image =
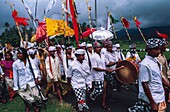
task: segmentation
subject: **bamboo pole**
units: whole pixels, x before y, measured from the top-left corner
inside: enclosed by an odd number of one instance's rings
[[[23,39],[21,34],[20,29],[17,22],[14,20],[15,24],[19,34],[20,39],[23,45],[24,45]],[[13,12],[13,8],[11,8],[15,5],[13,4],[8,2],[4,2],[9,5],[10,5],[11,12],[12,10]]]
[[[91,7],[89,6],[88,5],[89,0],[86,0],[87,7],[88,11],[88,18],[90,26],[90,30],[91,30],[92,33],[92,29],[94,27],[92,27],[91,14]],[[92,39],[92,46],[93,44],[93,35],[91,32]]]
[[[62,10],[62,17],[64,24],[64,34],[63,41],[66,37],[66,27],[67,23],[66,25],[64,19],[65,21],[64,10],[63,8]],[[65,4],[65,2],[64,4],[65,0],[62,0],[62,4],[66,5]],[[69,43],[70,43],[70,42],[69,41]]]
[[[137,27],[139,32],[140,32],[141,35],[145,43],[147,44],[146,40],[140,28],[138,27]],[[130,9],[129,11],[131,14],[134,21],[134,23],[136,23],[134,18],[135,18],[132,13]]]
[[[114,29],[114,25],[113,24],[115,23],[112,23],[111,28],[114,34],[115,39],[117,39],[117,37],[116,33]],[[109,10],[108,12],[108,7],[106,5],[107,15],[107,21],[106,26],[108,22]],[[107,25],[107,27],[108,27],[108,26]]]
[[[124,17],[122,17],[120,18],[124,28],[125,28],[125,30],[129,40],[131,40],[131,39],[126,27],[125,26],[125,25],[122,19]]]
[[[139,31],[145,43],[147,44],[146,40],[140,28],[138,28]]]

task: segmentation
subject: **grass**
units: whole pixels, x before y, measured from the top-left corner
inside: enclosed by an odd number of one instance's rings
[[[46,110],[44,109],[43,108],[41,112],[75,112],[74,108],[71,106],[72,105],[64,102],[62,107],[61,105],[60,107],[58,99],[53,97],[54,98],[50,98],[46,103]],[[25,112],[25,107],[22,99],[20,98],[22,97],[17,96],[11,101],[9,101],[5,104],[0,104],[0,112]]]

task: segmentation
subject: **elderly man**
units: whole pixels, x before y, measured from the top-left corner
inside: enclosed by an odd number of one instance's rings
[[[170,85],[166,83],[161,74],[161,65],[157,59],[157,58],[161,51],[160,46],[160,39],[154,38],[152,38],[147,41],[146,52],[148,53],[139,65],[139,80],[138,78],[139,84],[139,92],[138,96],[139,100],[133,107],[129,108],[129,112],[138,112],[140,109],[140,112],[165,112],[166,110],[165,94],[164,91],[163,84],[167,86],[168,87],[170,87]]]
[[[77,99],[78,107],[78,111],[83,112],[85,111],[83,110],[88,110],[89,108],[86,103],[86,80],[87,78],[90,74],[90,69],[86,60],[84,60],[85,50],[81,49],[79,49],[75,51],[76,60],[73,61],[70,65],[68,71],[69,76],[71,80],[71,84],[73,88],[75,95]]]

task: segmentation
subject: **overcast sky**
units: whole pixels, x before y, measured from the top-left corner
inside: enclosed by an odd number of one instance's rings
[[[135,25],[132,18],[132,14],[138,17],[138,21],[142,22],[141,27],[142,28],[154,26],[161,26],[170,25],[170,0],[97,0],[97,22],[98,26],[102,25],[102,26],[106,27],[106,21],[107,15],[106,6],[108,6],[108,9],[112,14],[114,18],[120,20],[120,16],[124,16],[130,23],[130,28],[135,28]],[[9,6],[4,2],[6,1],[14,4],[13,8],[17,10],[19,14],[20,17],[29,17],[21,1],[22,0],[0,0],[0,34],[4,29],[4,24],[5,22],[9,22],[11,27],[15,24],[11,15],[11,10]],[[88,15],[87,6],[85,0],[75,0],[76,6],[77,6],[77,10],[80,14],[79,13],[78,19],[80,23],[85,22],[89,23],[88,20]],[[57,3],[52,9],[46,16],[55,19],[62,19],[61,12],[61,0],[57,0]],[[38,0],[38,4],[37,17],[40,21],[42,21],[44,16],[43,14],[43,10],[46,9],[47,6],[50,0]],[[26,4],[27,3],[31,10],[34,17],[35,11],[35,4],[36,0],[25,0]],[[94,4],[95,0],[89,0],[89,4],[92,8],[92,15],[91,13],[93,20],[95,17],[95,6]],[[114,25],[116,30],[119,30],[123,28],[121,23],[120,22]],[[28,24],[32,25],[31,20]]]

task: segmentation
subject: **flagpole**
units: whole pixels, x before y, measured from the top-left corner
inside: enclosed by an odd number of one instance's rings
[[[24,45],[23,39],[21,34],[20,29],[17,22],[14,20],[16,26],[19,34],[20,39],[23,45]],[[11,8],[15,5],[13,4],[8,2],[4,2],[9,5],[10,5],[11,12],[12,10],[13,12],[13,8]]]
[[[66,10],[68,10],[68,0],[66,0]],[[66,18],[67,24],[68,26],[68,15],[66,13]]]
[[[115,39],[117,39],[116,31],[115,33],[113,22],[111,26],[111,27],[114,34]],[[108,19],[109,15],[108,7],[106,5],[107,15],[107,23],[108,23]],[[106,25],[108,28],[108,24],[107,24]]]
[[[146,40],[140,28],[138,27],[137,27],[139,32],[140,32],[141,35],[145,43],[147,44]],[[135,20],[135,18],[132,13],[130,9],[129,8],[129,12],[130,12],[135,23],[136,23]]]
[[[138,28],[139,31],[145,43],[147,44],[146,40],[140,28]]]
[[[65,21],[64,13],[64,9],[62,9],[62,17],[64,25],[64,34],[63,41],[64,39],[65,37],[66,39],[66,25],[64,19]],[[62,4],[66,5],[64,3],[64,0],[62,0]],[[70,43],[69,39],[68,41],[68,43]],[[67,37],[69,38],[69,36]]]
[[[96,24],[96,30],[97,28],[97,0],[95,0],[95,18],[96,22],[95,20]]]
[[[93,44],[93,39],[92,28],[94,27],[92,27],[91,14],[91,7],[89,6],[88,5],[89,0],[86,0],[87,7],[88,11],[88,19],[90,24],[90,28],[92,39],[92,46]]]
[[[34,30],[36,30],[37,29],[37,27],[33,17],[32,15],[30,12],[28,12],[28,10],[31,10],[29,9],[28,5],[26,5],[25,1],[24,0],[21,0],[25,8],[26,8],[28,14],[31,19],[31,21],[33,22],[34,25]],[[27,7],[26,6],[27,6]]]
[[[69,0],[70,12],[71,12],[72,20],[73,25],[75,33],[75,37],[77,46],[79,49],[79,30],[80,26],[79,26],[77,17],[78,17],[75,7],[75,3],[74,0]],[[80,33],[82,33],[81,30]]]
[[[106,23],[106,30],[108,26],[108,20],[109,22],[108,17],[109,17],[108,6],[104,6],[106,7],[107,14]]]
[[[125,26],[125,25],[122,19],[124,18],[122,17],[120,17],[122,23],[124,28],[125,28],[126,33],[129,39],[130,41],[131,39],[126,27]]]

